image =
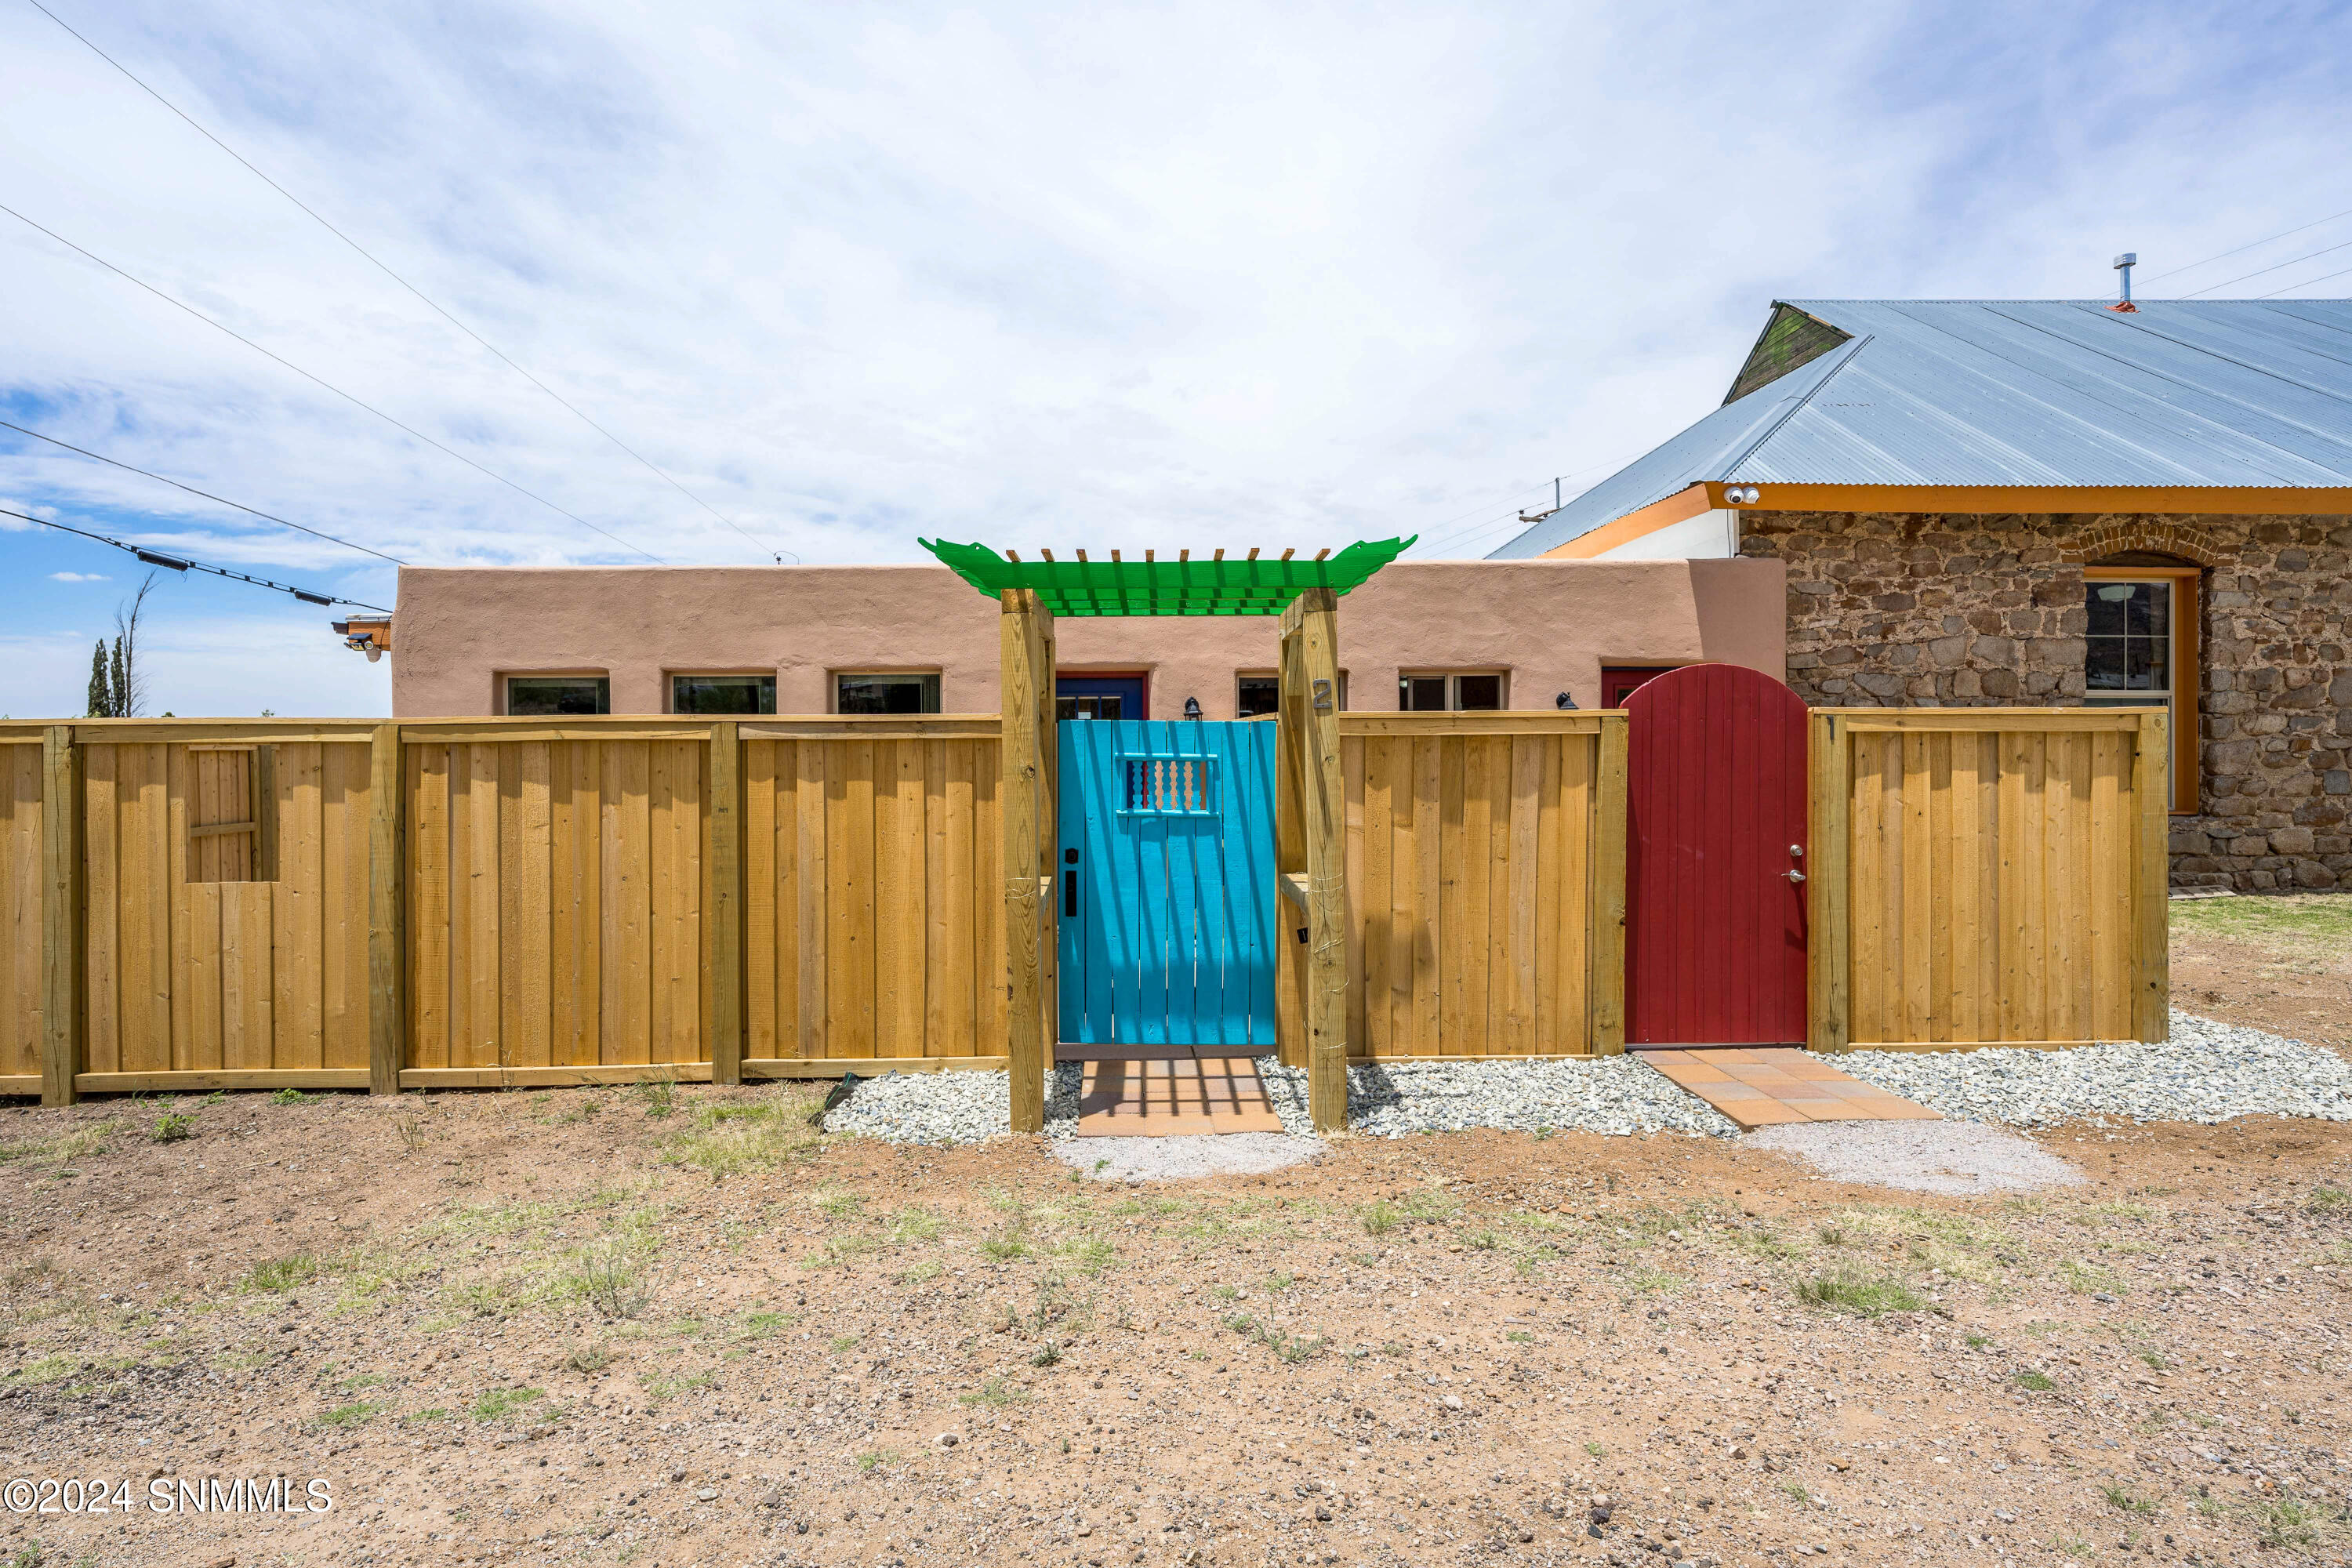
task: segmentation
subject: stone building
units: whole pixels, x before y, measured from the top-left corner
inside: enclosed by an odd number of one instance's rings
[[[2143,301],[2131,310],[2087,301],[1779,302],[1721,408],[1506,545],[1498,556],[1593,559],[1763,557],[1786,567],[1788,682],[1812,706],[2168,705],[2173,716],[2173,880],[2249,891],[2352,886],[2352,300]]]

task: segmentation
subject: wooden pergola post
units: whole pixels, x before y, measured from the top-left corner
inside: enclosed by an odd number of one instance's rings
[[[1000,595],[1003,860],[1012,1131],[1036,1132],[1044,1128],[1045,1080],[1057,1028],[1050,981],[1054,957],[1053,901],[1046,894],[1054,880],[1055,809],[1054,619],[1034,591],[1010,588]]]
[[[1318,1132],[1343,1131],[1347,1124],[1347,1060],[1348,947],[1343,784],[1339,729],[1339,679],[1335,593],[1326,586],[1304,590],[1283,614],[1282,715],[1286,725],[1297,714],[1292,751],[1297,790],[1297,826],[1304,862],[1307,940],[1302,1003],[1311,1115]]]

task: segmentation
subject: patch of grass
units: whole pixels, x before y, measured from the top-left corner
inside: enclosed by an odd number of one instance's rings
[[[2239,942],[2302,956],[2323,946],[2340,952],[2352,943],[2352,901],[2334,894],[2302,894],[2185,900],[2167,906],[2170,928],[2176,933]]]
[[[969,1391],[959,1395],[959,1404],[968,1407],[980,1406],[998,1408],[1025,1402],[1029,1396],[1027,1391],[1009,1383],[1002,1375],[989,1377],[977,1390]]]
[[[1848,1266],[1812,1272],[1798,1279],[1792,1287],[1797,1298],[1807,1305],[1873,1319],[1890,1311],[1916,1311],[1925,1308],[1925,1300],[1896,1278]]]
[[[816,1148],[822,1136],[808,1120],[812,1100],[805,1091],[776,1090],[753,1102],[704,1107],[697,1114],[693,1129],[672,1141],[667,1153],[674,1162],[708,1171],[715,1184],[732,1174],[788,1163]]]
[[[1324,1353],[1328,1348],[1328,1339],[1319,1336],[1309,1338],[1295,1336],[1245,1314],[1233,1314],[1223,1319],[1224,1326],[1235,1333],[1263,1344],[1279,1360],[1294,1365]]]
[[[2069,1290],[2075,1294],[2087,1295],[2101,1292],[2119,1296],[2127,1292],[2130,1287],[2111,1270],[2072,1258],[2061,1259],[2059,1269],[2060,1276]]]
[[[307,1255],[296,1254],[255,1264],[247,1273],[243,1285],[249,1290],[280,1293],[311,1282],[323,1271],[318,1260]]]
[[[320,1424],[331,1428],[343,1429],[361,1425],[390,1408],[389,1401],[356,1402],[331,1408],[318,1418]]]
[[[1964,1337],[1964,1342],[1970,1350],[1981,1350],[1991,1342],[1987,1336],[1970,1333]]]
[[[310,1098],[301,1089],[291,1087],[287,1087],[275,1091],[268,1097],[272,1104],[287,1105],[301,1103]]]
[[[1629,1294],[1636,1296],[1654,1293],[1670,1294],[1677,1290],[1683,1282],[1683,1277],[1667,1271],[1643,1267],[1628,1269],[1622,1277],[1622,1284]]]
[[[2101,1494],[2110,1506],[2126,1514],[2144,1519],[2154,1517],[2158,1510],[2154,1500],[2139,1497],[2127,1485],[2111,1482],[2101,1487]]]
[[[945,1273],[945,1265],[936,1258],[927,1258],[919,1261],[899,1271],[897,1276],[898,1282],[908,1285],[922,1284]]]
[[[1462,1208],[1460,1202],[1441,1189],[1423,1188],[1407,1194],[1403,1205],[1406,1215],[1414,1221],[1426,1224],[1442,1224],[1451,1221]]]
[[[738,1341],[751,1341],[772,1337],[793,1320],[792,1314],[771,1310],[758,1310],[747,1314],[741,1319],[734,1336]]]
[[[1008,1261],[1027,1256],[1029,1251],[1026,1242],[1018,1236],[1005,1235],[987,1237],[981,1243],[981,1249],[985,1256],[995,1261]]]
[[[1074,1271],[1089,1277],[1098,1275],[1106,1268],[1118,1261],[1118,1255],[1115,1247],[1098,1237],[1085,1235],[1067,1237],[1055,1247],[1055,1253]]]
[[[937,1240],[949,1227],[943,1217],[920,1207],[909,1205],[894,1211],[885,1222],[885,1235],[891,1244],[898,1246],[924,1245]]]
[[[2328,1520],[2325,1510],[2288,1495],[2254,1504],[2252,1511],[2257,1541],[2266,1550],[2310,1546],[2316,1542],[2321,1525]]]
[[[2337,1214],[2352,1211],[2352,1194],[2343,1188],[2324,1184],[2316,1187],[2307,1195],[2305,1206],[2308,1212],[2317,1215]]]
[[[158,1114],[148,1131],[151,1142],[165,1143],[186,1140],[194,1136],[197,1126],[196,1118],[192,1114],[174,1111],[165,1111]]]
[[[856,1461],[860,1474],[871,1474],[877,1469],[901,1462],[902,1457],[898,1451],[885,1448],[873,1450],[859,1455]]]
[[[544,1398],[544,1391],[534,1387],[500,1387],[488,1390],[479,1396],[469,1413],[478,1423],[488,1423],[499,1420]]]
[[[28,1385],[39,1385],[62,1381],[74,1375],[79,1369],[79,1358],[62,1354],[52,1354],[29,1363],[13,1374],[19,1382]]]
[[[1511,1343],[1532,1344],[1535,1340],[1535,1334],[1526,1331],[1515,1330],[1507,1332],[1506,1337]]]
[[[1607,1451],[1603,1445],[1596,1441],[1588,1441],[1584,1446],[1584,1451],[1591,1458],[1597,1459],[1606,1457]]]
[[[347,1395],[355,1394],[365,1389],[382,1385],[385,1380],[382,1374],[369,1373],[348,1376],[337,1381],[334,1385],[337,1391]]]
[[[2021,1369],[2012,1373],[2011,1380],[2018,1387],[2032,1392],[2050,1392],[2056,1388],[2056,1383],[2043,1373],[2031,1369]]]
[[[834,1336],[829,1342],[829,1350],[835,1354],[843,1353],[856,1347],[860,1342],[860,1336],[853,1333],[844,1333]]]
[[[1392,1232],[1402,1221],[1403,1215],[1396,1206],[1384,1200],[1378,1200],[1359,1209],[1358,1217],[1365,1232],[1372,1236],[1381,1236]]]
[[[661,1119],[672,1115],[677,1108],[676,1093],[677,1086],[676,1080],[665,1078],[641,1082],[633,1087],[647,1118]]]
[[[855,1217],[860,1213],[864,1199],[860,1194],[841,1187],[822,1187],[811,1192],[808,1200],[814,1208],[828,1218],[839,1220]]]
[[[1063,1358],[1060,1345],[1049,1340],[1030,1357],[1030,1364],[1038,1367],[1049,1367],[1058,1363]]]
[[[707,1370],[692,1373],[664,1377],[640,1378],[650,1403],[659,1404],[683,1394],[711,1387],[716,1380],[714,1373]]]
[[[2170,1364],[2161,1353],[2152,1350],[2142,1350],[2137,1352],[2141,1361],[2154,1370],[2168,1370]]]
[[[593,1373],[602,1370],[611,1363],[611,1352],[602,1344],[578,1346],[568,1354],[565,1364],[572,1370],[584,1373]]]
[[[1783,1483],[1780,1489],[1801,1505],[1810,1504],[1812,1499],[1806,1487],[1795,1482]]]
[[[649,1305],[653,1293],[646,1244],[631,1236],[614,1236],[593,1242],[576,1251],[557,1283],[557,1294],[583,1301],[610,1321],[636,1318]]]

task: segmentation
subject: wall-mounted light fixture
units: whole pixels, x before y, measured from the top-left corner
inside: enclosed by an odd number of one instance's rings
[[[1570,694],[1564,690],[1556,694],[1556,707],[1560,710],[1574,710],[1578,707]]]
[[[1202,710],[1197,697],[1188,696],[1185,700],[1183,708],[1183,716],[1189,720],[1200,720],[1202,716]]]
[[[1760,491],[1756,486],[1730,486],[1724,490],[1726,503],[1732,506],[1755,505],[1760,499]]]

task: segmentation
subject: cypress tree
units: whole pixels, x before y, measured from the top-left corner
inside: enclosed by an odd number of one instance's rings
[[[87,716],[96,718],[111,717],[111,704],[105,642],[101,637],[95,647],[87,699]]]
[[[110,717],[130,717],[130,674],[126,658],[124,638],[119,635],[114,644],[111,664],[112,700]]]

